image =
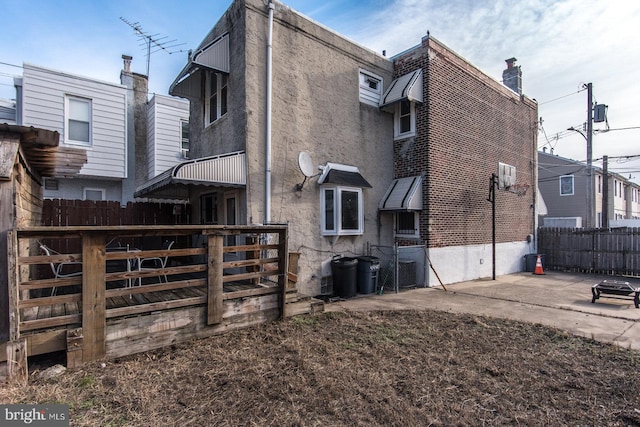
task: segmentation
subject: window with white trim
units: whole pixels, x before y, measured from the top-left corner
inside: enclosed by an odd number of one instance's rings
[[[360,102],[378,107],[382,94],[383,80],[381,77],[369,72],[359,69],[359,98]]]
[[[400,211],[395,213],[395,235],[399,237],[410,238],[419,238],[419,213],[412,211]]]
[[[190,147],[189,138],[189,120],[180,120],[180,136],[181,138],[180,145],[183,158],[188,159],[189,157],[189,151]]]
[[[85,200],[100,201],[105,200],[105,193],[106,193],[105,189],[85,187],[83,190],[83,200]]]
[[[394,118],[394,136],[396,139],[410,137],[415,135],[415,103],[405,99],[396,103]]]
[[[228,79],[228,74],[224,73],[216,73],[211,71],[206,74],[205,107],[205,125],[207,126],[219,119],[227,113]]]
[[[65,143],[78,145],[91,146],[92,142],[91,134],[92,130],[92,103],[91,99],[82,98],[74,96],[68,95],[65,98]]]
[[[364,225],[363,196],[361,188],[345,187],[336,186],[336,187],[322,187],[321,189],[322,235],[358,235],[363,234]]]
[[[574,175],[566,175],[564,176],[560,176],[559,179],[560,192],[560,196],[565,196],[574,195]]]

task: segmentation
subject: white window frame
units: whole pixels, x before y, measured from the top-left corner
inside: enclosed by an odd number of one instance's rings
[[[210,125],[226,115],[228,108],[228,98],[229,76],[225,73],[218,73],[211,71],[207,71],[205,79],[205,106],[204,110],[205,117],[204,119],[205,127]],[[211,82],[212,77],[216,75],[216,91],[212,93]],[[215,107],[215,117],[211,120],[211,109]],[[215,106],[211,105],[211,100],[215,95]]]
[[[65,102],[64,109],[65,107],[64,115],[65,125],[64,135],[66,144],[77,145],[87,147],[92,147],[93,110],[92,99],[66,94],[64,102]],[[88,141],[78,140],[71,139],[70,132],[70,126],[69,121],[72,120],[70,108],[70,101],[83,103],[88,105],[89,112],[88,131]]]
[[[573,196],[575,191],[575,182],[574,175],[564,175],[559,177],[559,195],[562,196]],[[563,188],[563,181],[568,180],[566,179],[570,179],[571,184],[571,188],[570,192],[566,192]]]
[[[363,103],[378,107],[383,93],[383,78],[377,75],[362,69],[359,69],[359,100]]]
[[[83,190],[83,200],[105,201],[106,191],[104,188],[87,187],[84,187]],[[101,194],[101,198],[99,200],[93,199],[88,199],[87,196],[87,192],[97,192]]]
[[[396,212],[394,215],[394,231],[395,237],[401,238],[412,239],[417,239],[420,237],[419,224],[419,212],[411,211],[404,212]],[[400,215],[404,215],[405,214],[409,215],[409,214],[413,215],[413,227],[410,234],[402,231],[410,231],[408,230],[401,230],[399,226]]]
[[[332,186],[323,186],[320,193],[321,217],[321,232],[323,236],[363,235],[364,231],[364,209],[362,188],[356,187]],[[343,207],[341,201],[343,192],[350,192],[357,193],[358,213],[358,225],[357,229],[349,229],[343,228],[343,224],[341,220]],[[327,213],[326,192],[333,192],[334,196],[333,199],[332,212],[334,229],[327,229]]]
[[[180,148],[182,155],[183,159],[189,159],[190,143],[189,135],[190,137],[189,123],[189,119],[180,119],[179,122]],[[186,125],[186,131],[187,135],[185,139],[184,126]],[[187,147],[185,149],[185,141]]]
[[[405,99],[400,101],[396,102],[395,106],[394,121],[394,139],[400,139],[415,136],[416,130],[416,123],[415,102],[410,101]],[[401,110],[403,103],[408,103],[410,109],[409,113],[410,119],[410,130],[401,133]]]

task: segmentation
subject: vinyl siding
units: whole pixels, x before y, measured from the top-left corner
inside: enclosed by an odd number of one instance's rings
[[[119,179],[126,177],[126,87],[116,84],[103,82],[31,65],[24,63],[23,80],[23,125],[35,126],[59,132],[61,145],[65,145],[65,96],[70,95],[90,99],[92,103],[92,146],[87,148],[87,162],[80,172],[80,176]]]
[[[163,172],[184,160],[181,149],[181,120],[189,120],[189,103],[184,101],[162,96],[156,95],[150,102],[148,110],[148,129],[147,146],[149,179]]]

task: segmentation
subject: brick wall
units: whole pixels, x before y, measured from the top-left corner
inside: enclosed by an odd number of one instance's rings
[[[485,244],[492,241],[491,203],[487,202],[491,173],[497,173],[499,161],[517,167],[517,183],[531,185],[524,197],[502,191],[496,193],[497,242],[524,241],[534,230],[535,161],[537,126],[537,107],[535,103],[519,96],[498,82],[490,78],[435,40],[427,37],[419,48],[396,60],[395,75],[400,76],[421,67],[424,75],[424,103],[418,105],[416,111],[416,137],[394,141],[395,176],[400,177],[424,173],[423,198],[426,207],[421,213],[420,228],[422,240],[432,247]]]

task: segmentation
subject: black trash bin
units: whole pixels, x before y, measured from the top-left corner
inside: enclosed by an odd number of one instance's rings
[[[379,258],[371,256],[358,256],[357,273],[357,287],[358,293],[365,294],[369,294],[375,292],[377,286],[380,267],[380,262]]]
[[[331,264],[333,283],[333,293],[337,296],[345,298],[356,296],[357,274],[357,267],[358,261],[356,258],[346,257],[337,257],[332,259]]]

